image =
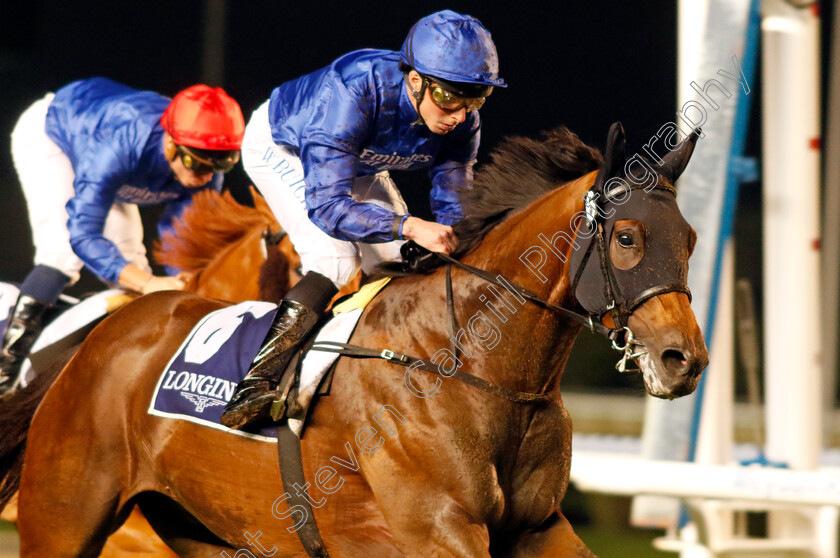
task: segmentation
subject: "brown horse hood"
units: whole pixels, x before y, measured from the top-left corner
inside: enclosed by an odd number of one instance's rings
[[[676,201],[676,192],[672,185],[687,164],[698,136],[696,132],[687,138],[674,153],[677,159],[666,157],[657,170],[646,159],[636,156],[626,161],[624,154],[624,133],[620,123],[615,123],[610,131],[605,160],[586,198],[585,216],[577,232],[580,246],[573,251],[570,262],[570,274],[573,278],[574,294],[581,306],[594,316],[600,317],[611,311],[619,326],[625,326],[628,315],[649,298],[668,292],[689,292],[687,281],[689,248],[693,243],[694,232],[682,216]],[[642,257],[630,269],[614,266],[611,250],[611,241],[616,223],[627,220],[637,221],[643,228]]]

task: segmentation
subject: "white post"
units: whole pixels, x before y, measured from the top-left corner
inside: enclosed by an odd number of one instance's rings
[[[763,124],[764,307],[767,455],[770,460],[781,461],[796,469],[814,469],[818,466],[821,445],[822,417],[821,381],[819,357],[820,342],[819,261],[819,152],[814,142],[819,138],[819,20],[811,9],[796,9],[782,0],[765,0],[762,26],[763,46]],[[772,512],[770,520],[770,536],[813,536],[813,525],[797,512]]]
[[[716,314],[709,368],[712,372],[707,378],[706,391],[702,405],[697,452],[695,462],[705,465],[723,465],[731,463],[734,434],[734,316],[734,254],[733,243],[731,239],[726,242],[723,254],[721,275]]]
[[[765,360],[767,400],[768,455],[771,459],[785,461],[795,468],[812,469],[817,467],[821,443],[821,414],[819,350],[820,340],[819,319],[819,153],[812,143],[819,138],[818,20],[810,10],[797,10],[780,0],[767,0],[763,23],[763,118],[764,266]]]

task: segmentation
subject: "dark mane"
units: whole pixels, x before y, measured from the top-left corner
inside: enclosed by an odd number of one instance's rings
[[[459,258],[474,249],[487,233],[512,213],[524,208],[544,194],[599,168],[603,159],[600,151],[583,143],[577,135],[564,126],[542,133],[539,139],[523,137],[508,137],[490,153],[491,162],[476,169],[472,187],[461,192],[460,196],[464,218],[453,226],[460,245],[452,256]],[[382,271],[388,274],[400,274],[394,265],[383,264]],[[421,270],[426,273],[443,263],[435,258],[433,265]]]
[[[456,258],[471,251],[489,231],[512,212],[522,209],[544,194],[599,168],[603,160],[600,151],[585,144],[568,128],[563,126],[542,133],[540,138],[514,137],[507,138],[491,152],[491,162],[476,170],[472,188],[461,193],[461,202],[465,218],[454,226],[459,241],[459,247],[455,254]]]

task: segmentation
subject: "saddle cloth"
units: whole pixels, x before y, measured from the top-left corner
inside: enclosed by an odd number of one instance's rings
[[[219,422],[224,407],[233,395],[236,385],[244,378],[270,327],[278,306],[268,302],[248,301],[210,313],[198,322],[169,362],[158,380],[148,411],[152,415],[188,421],[256,440],[276,442],[275,425],[259,429],[230,430]],[[333,309],[334,315],[317,334],[315,341],[348,341],[357,324],[365,306],[388,281],[382,281],[365,287],[358,293]],[[304,407],[308,406],[330,368],[340,354],[311,350],[304,358],[301,367],[297,401]],[[296,420],[293,426],[298,432],[303,426]]]
[[[109,289],[88,296],[80,301],[62,295],[62,302],[69,307],[50,320],[35,342],[30,352],[30,357],[24,360],[21,371],[23,387],[34,377],[35,369],[49,364],[56,355],[65,348],[83,340],[85,335],[103,318],[120,307],[126,304],[135,297],[119,289]],[[0,282],[0,336],[5,330],[19,294],[19,288],[11,283]]]

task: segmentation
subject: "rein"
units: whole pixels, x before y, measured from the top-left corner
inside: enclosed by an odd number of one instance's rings
[[[632,332],[627,328],[610,328],[592,320],[592,316],[585,316],[541,298],[534,293],[506,279],[500,274],[494,275],[484,270],[468,265],[440,252],[434,254],[447,262],[446,277],[446,300],[450,331],[453,337],[457,326],[454,311],[454,300],[451,282],[451,269],[453,265],[511,292],[540,306],[558,313],[611,340],[613,349],[625,352],[619,364],[622,372],[627,361],[642,354],[633,352],[634,340]],[[451,377],[491,395],[516,403],[545,403],[554,399],[553,393],[537,393],[523,392],[500,386],[457,368],[452,374],[446,374],[435,365],[427,363],[419,358],[386,349],[380,351],[352,344],[327,341],[319,341],[312,345],[311,350],[334,353],[356,358],[377,358],[412,369],[419,369],[443,377]],[[619,337],[626,333],[624,346],[619,345]],[[454,356],[458,359],[457,346],[454,346]]]
[[[614,342],[623,330],[608,327],[599,322],[595,322],[590,315],[584,315],[542,299],[534,293],[516,284],[509,281],[499,274],[495,276],[485,270],[471,266],[442,253],[435,253],[438,257],[448,262],[448,268],[453,265],[496,285],[513,292],[525,299],[545,308],[561,314],[570,319],[584,326],[593,332],[603,335]],[[447,299],[451,292],[451,278],[447,272],[447,281],[449,285],[447,292]]]
[[[603,325],[600,321],[594,321],[592,314],[584,315],[542,299],[534,293],[508,280],[499,274],[494,276],[485,270],[468,265],[442,253],[434,254],[448,262],[446,272],[447,309],[450,320],[450,337],[454,338],[457,327],[454,311],[454,302],[451,283],[451,269],[453,265],[496,285],[515,293],[521,297],[545,308],[561,314],[582,325],[594,333],[598,333],[610,340],[613,349],[623,353],[622,357],[616,365],[616,369],[620,372],[630,372],[638,370],[627,368],[628,362],[645,354],[645,351],[636,352],[633,347],[640,346],[629,327],[611,328]],[[671,285],[652,287],[635,299],[636,304],[633,308],[639,305],[647,299],[662,293],[677,290]],[[458,346],[454,344],[453,351],[457,359]],[[623,335],[625,344],[621,345],[619,339]]]

